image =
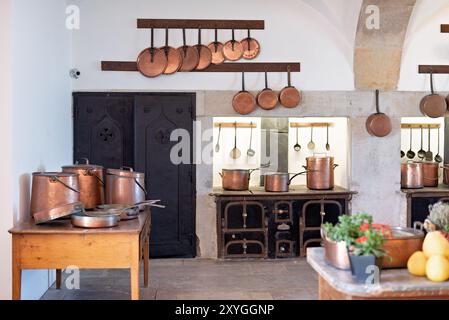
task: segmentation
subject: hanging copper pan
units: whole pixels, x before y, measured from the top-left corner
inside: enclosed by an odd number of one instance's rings
[[[241,43],[243,47],[243,58],[249,60],[255,59],[259,54],[260,52],[260,46],[259,42],[255,39],[251,37],[250,32],[250,30],[248,30],[248,34],[246,39],[241,40]]]
[[[223,49],[224,45],[220,42],[218,40],[218,32],[216,28],[215,31],[215,41],[209,44],[208,47],[212,54],[212,64],[218,65],[223,63],[225,60],[224,54],[223,53]]]
[[[254,96],[249,92],[245,90],[245,83],[244,72],[242,72],[242,91],[241,91],[234,96],[232,103],[234,110],[238,113],[242,115],[246,115],[254,111],[256,103],[255,100]]]
[[[380,112],[379,107],[379,90],[375,90],[376,108],[376,113],[369,116],[366,122],[366,128],[369,134],[373,136],[380,137],[385,137],[391,133],[392,129],[391,119],[385,114]]]
[[[288,85],[284,88],[283,88],[279,94],[279,100],[281,104],[285,107],[290,108],[294,108],[298,106],[301,100],[301,94],[299,90],[295,87],[291,85],[291,74],[290,67],[287,68],[288,76]]]
[[[185,29],[183,29],[183,46],[177,49],[178,51],[181,55],[182,59],[182,63],[180,68],[179,71],[188,72],[193,70],[198,66],[199,60],[199,56],[197,48],[191,46],[187,46],[186,43],[186,36]]]
[[[431,118],[435,118],[444,117],[448,109],[448,105],[445,98],[439,95],[434,92],[433,79],[433,74],[431,71],[430,76],[430,83],[431,93],[423,98],[420,103],[420,111],[426,116]]]
[[[182,56],[180,52],[176,49],[172,47],[169,46],[169,32],[168,28],[166,28],[165,39],[165,45],[162,49],[164,52],[166,56],[167,60],[167,66],[163,73],[166,74],[173,74],[177,72],[180,68],[182,64]]]
[[[151,28],[151,43],[150,47],[143,50],[139,55],[137,59],[137,68],[144,76],[149,77],[155,77],[161,75],[167,67],[167,58],[164,51],[160,49],[154,47],[154,32]]]
[[[212,53],[210,49],[206,46],[201,44],[201,29],[198,29],[198,44],[194,47],[197,49],[199,56],[199,62],[196,68],[196,70],[203,70],[205,69],[211,64],[212,60]]]
[[[267,71],[265,71],[265,88],[261,91],[260,91],[256,97],[257,104],[263,109],[268,110],[274,109],[276,106],[278,102],[278,94],[268,87]]]
[[[242,58],[243,54],[243,47],[241,43],[241,42],[235,40],[235,33],[233,29],[232,31],[232,39],[228,41],[224,44],[223,53],[226,59],[232,61],[236,61]]]

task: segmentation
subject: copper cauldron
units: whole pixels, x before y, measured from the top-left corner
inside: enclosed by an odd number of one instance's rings
[[[130,204],[128,205],[139,203],[145,201],[147,194],[145,187],[145,173],[135,172],[132,168],[126,167],[121,167],[121,169],[107,169],[106,176],[106,203],[109,204]]]
[[[436,162],[424,162],[422,163],[423,173],[423,183],[424,187],[437,187],[439,183],[439,164]]]
[[[327,156],[314,157],[307,157],[306,160],[307,165],[303,167],[307,170],[307,185],[308,189],[315,190],[329,190],[334,188],[334,169],[339,166],[334,163],[334,158]]]
[[[222,186],[224,190],[237,191],[245,191],[249,189],[249,185],[250,177],[251,173],[259,169],[222,169],[222,173],[219,173],[222,179]]]
[[[423,163],[419,162],[408,161],[401,164],[401,187],[405,189],[420,189],[424,187],[423,172]]]
[[[53,172],[36,172],[32,174],[32,190],[30,210],[32,215],[38,212],[55,208],[66,204],[78,202],[80,197],[79,186],[79,176],[75,173]]]
[[[85,164],[79,164],[77,161],[75,165],[62,166],[63,172],[68,172],[75,173],[79,174],[80,202],[83,202],[85,209],[92,209],[99,205],[104,204],[104,191],[103,170],[102,166],[93,165],[89,164],[89,159],[82,159],[85,160]]]

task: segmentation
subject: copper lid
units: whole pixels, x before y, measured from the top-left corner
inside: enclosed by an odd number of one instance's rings
[[[106,171],[108,175],[112,175],[121,177],[132,178],[142,178],[146,175],[144,173],[132,171],[134,170],[131,168],[126,168],[124,167],[120,169],[107,169],[107,171]]]
[[[84,164],[80,164],[79,161],[76,161],[76,163],[72,165],[70,165],[62,166],[62,169],[83,170],[103,170],[103,167],[98,165],[94,165],[90,164],[88,159],[83,159],[81,160],[85,160],[85,162]]]
[[[77,173],[61,172],[35,172],[31,174],[33,175],[32,176],[52,177],[75,177],[79,175]]]

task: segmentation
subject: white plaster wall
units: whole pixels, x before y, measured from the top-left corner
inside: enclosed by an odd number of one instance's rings
[[[136,18],[188,18],[211,19],[263,19],[266,23],[266,29],[262,31],[253,31],[252,35],[260,41],[263,50],[256,61],[299,61],[303,63],[301,73],[292,75],[294,84],[305,90],[354,90],[352,66],[355,31],[362,0],[247,0],[210,1],[206,0],[170,0],[166,2],[142,0],[74,0],[69,2],[79,5],[81,12],[81,29],[73,36],[73,64],[83,72],[81,78],[74,82],[74,90],[103,90],[107,89],[150,90],[240,90],[240,75],[233,73],[182,73],[150,79],[144,77],[136,72],[100,72],[100,60],[136,60],[138,53],[149,45],[149,30],[136,29]],[[260,89],[264,87],[262,74],[247,74],[247,89]],[[270,77],[270,86],[277,90],[286,85],[286,75],[274,73]],[[181,30],[174,30],[170,32],[173,47],[181,45]],[[164,43],[164,30],[155,30],[155,45],[160,46]],[[213,30],[203,30],[203,40],[206,44],[213,40]],[[188,30],[187,39],[190,44],[195,44],[197,40],[197,31]],[[228,41],[231,35],[230,31],[219,32],[219,40]],[[236,37],[240,39],[246,37],[246,31],[236,31]]]
[[[2,1],[0,9],[2,28],[2,55],[7,65],[1,72],[2,102],[2,113],[0,129],[2,134],[2,172],[11,172],[2,182],[0,200],[2,207],[1,214],[7,218],[1,219],[1,272],[0,293],[2,298],[10,298],[11,289],[10,264],[11,248],[10,237],[5,231],[13,226],[13,217],[15,222],[19,221],[29,214],[30,188],[30,172],[41,170],[60,170],[61,165],[72,162],[71,93],[71,84],[68,75],[71,57],[70,35],[65,26],[65,1],[55,0],[36,1],[26,0],[13,0],[9,9],[10,1]],[[51,278],[49,271],[23,271],[22,299],[38,299],[48,287]],[[7,39],[9,32],[12,38]]]

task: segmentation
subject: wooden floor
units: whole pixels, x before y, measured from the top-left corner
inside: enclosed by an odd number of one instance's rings
[[[166,259],[162,260],[150,260],[150,288],[140,288],[141,299],[146,300],[190,300],[201,299],[224,300],[312,300],[318,298],[318,276],[304,259],[255,261],[220,261],[196,259]],[[51,287],[41,299],[51,300],[128,300],[130,295],[129,280],[129,272],[125,270],[81,270],[80,290],[67,290],[63,278],[61,291]]]

